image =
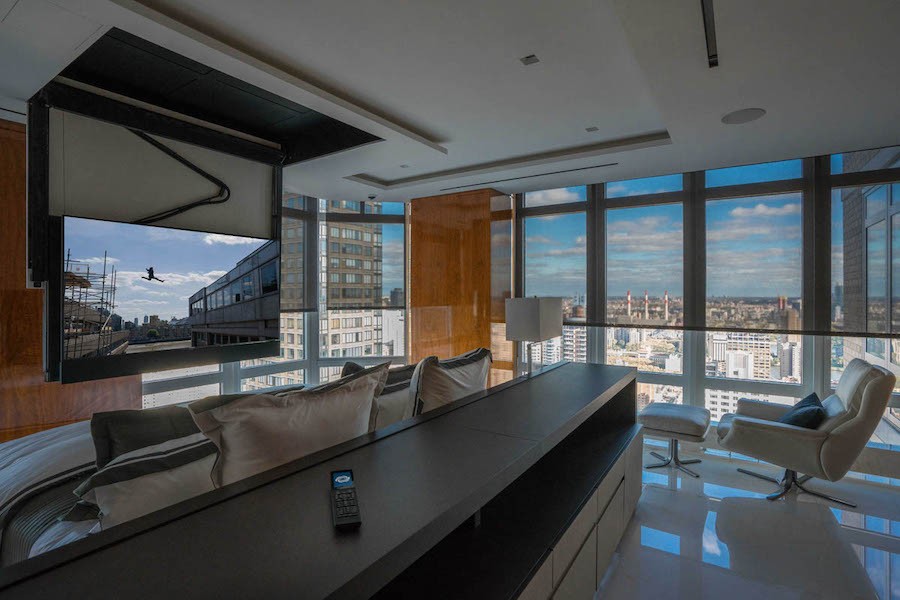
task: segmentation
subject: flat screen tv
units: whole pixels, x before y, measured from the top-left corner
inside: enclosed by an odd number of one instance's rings
[[[278,241],[73,217],[62,218],[61,263],[58,301],[60,378],[64,383],[276,355],[279,351],[280,288],[280,247]]]

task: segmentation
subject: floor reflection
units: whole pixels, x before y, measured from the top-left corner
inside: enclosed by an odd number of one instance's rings
[[[805,494],[772,503],[765,499],[772,485],[736,472],[736,467],[745,463],[721,456],[705,456],[698,468],[701,479],[687,477],[674,470],[660,469],[643,471],[644,491],[640,502],[598,596],[612,599],[660,598],[767,598],[900,599],[900,489],[891,483],[852,477],[836,483],[811,482],[810,487],[859,503],[858,509],[846,509]],[[780,474],[776,468],[758,463],[753,468],[776,477]],[[654,460],[645,455],[645,464]]]

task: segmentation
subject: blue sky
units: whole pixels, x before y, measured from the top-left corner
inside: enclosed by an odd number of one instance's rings
[[[556,295],[567,297],[586,294],[586,225],[584,213],[527,218],[524,231],[526,256],[525,295],[551,296]]]
[[[107,251],[109,263],[117,268],[116,313],[128,320],[154,314],[163,319],[182,318],[188,315],[188,300],[190,296],[234,267],[238,261],[265,243],[265,240],[92,220],[67,217],[65,225],[65,246],[71,250],[71,259],[89,263],[92,272],[103,269],[103,254]],[[154,267],[156,274],[163,282],[142,280],[149,266]]]
[[[388,296],[393,288],[403,288],[404,245],[403,230],[404,226],[400,224],[387,224],[382,226],[383,259],[382,272],[382,296]],[[388,204],[399,204],[397,203],[384,203]]]
[[[800,194],[776,195],[707,202],[707,291],[709,296],[799,296],[801,292],[802,235]],[[622,297],[629,288],[633,294],[649,290],[651,296],[661,296],[665,290],[676,297],[683,294],[683,212],[680,204],[611,210],[607,212],[607,274],[608,294]],[[526,294],[571,296],[585,291],[586,248],[585,215],[575,214],[527,218],[525,226],[526,254]],[[711,187],[797,178],[801,177],[801,160],[792,160],[706,171],[707,186]],[[679,174],[607,183],[606,196],[620,198],[643,194],[682,190],[682,176]],[[586,200],[586,186],[526,193],[526,206],[541,206]]]

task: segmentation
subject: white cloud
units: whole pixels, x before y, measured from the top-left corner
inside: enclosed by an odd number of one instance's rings
[[[261,240],[253,238],[210,233],[205,235],[203,239],[204,243],[211,245],[217,244],[234,245],[261,244]]]
[[[737,218],[752,217],[771,217],[801,214],[801,205],[798,203],[791,203],[780,206],[773,206],[762,203],[759,203],[752,207],[737,207],[730,211],[730,215]]]
[[[582,199],[578,193],[568,188],[560,188],[558,189],[546,190],[528,193],[526,199],[527,206],[531,207],[558,204],[581,201]]]
[[[104,262],[104,257],[97,256],[95,257],[77,258],[71,259],[76,262],[86,263],[92,265],[102,265]],[[107,256],[105,260],[106,260],[107,264],[115,264],[121,261],[117,258]]]
[[[538,235],[531,236],[526,236],[526,243],[541,244],[556,245],[560,242],[546,236]]]

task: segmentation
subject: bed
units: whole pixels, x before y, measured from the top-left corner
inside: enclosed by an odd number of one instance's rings
[[[96,471],[96,457],[88,420],[29,435],[23,438],[0,444],[0,567],[4,567],[84,537],[98,529],[99,522],[95,515],[81,513],[76,521],[61,520],[75,508],[79,500],[72,491]]]

